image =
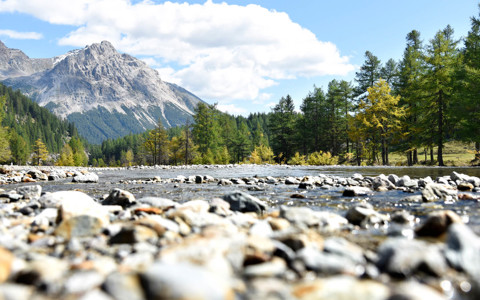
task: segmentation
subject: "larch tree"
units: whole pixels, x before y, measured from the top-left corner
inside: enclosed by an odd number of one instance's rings
[[[43,164],[48,158],[48,151],[46,146],[40,138],[35,141],[34,147],[33,151],[34,150],[32,159],[35,164],[39,166]]]
[[[394,136],[401,128],[401,120],[404,116],[405,112],[403,108],[398,106],[400,97],[391,95],[391,89],[385,80],[381,79],[375,84],[368,89],[368,94],[367,101],[361,100],[359,104],[359,110],[355,117],[361,128],[356,134],[363,134],[370,147],[372,156],[372,162],[376,161],[376,149],[380,146],[382,158],[382,164],[386,166],[389,162],[388,157],[388,148]]]
[[[445,29],[438,32],[427,47],[426,59],[426,71],[424,83],[424,88],[427,93],[427,100],[423,108],[426,113],[427,121],[423,128],[432,128],[432,137],[437,147],[437,160],[439,166],[444,166],[443,153],[444,144],[448,136],[452,134],[452,127],[450,121],[452,115],[451,110],[455,84],[454,75],[456,69],[458,65],[459,52],[457,48],[458,41],[454,39],[453,35],[454,31],[449,25]]]

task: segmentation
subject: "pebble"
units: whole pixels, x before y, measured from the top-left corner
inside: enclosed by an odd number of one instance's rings
[[[480,239],[472,229],[477,223],[467,209],[474,209],[476,193],[467,192],[473,199],[463,202],[466,211],[448,210],[448,204],[455,200],[462,181],[475,186],[477,180],[457,173],[434,181],[429,178],[414,179],[395,175],[367,177],[357,174],[349,178],[322,175],[298,177],[217,179],[207,175],[179,176],[173,179],[157,178],[122,182],[122,189],[112,186],[108,194],[97,198],[81,191],[62,191],[42,193],[42,182],[53,176],[54,180],[89,175],[89,170],[47,171],[39,172],[15,172],[2,179],[10,184],[26,177],[38,182],[0,191],[0,299],[270,299],[443,299],[457,295],[462,299],[478,299],[480,295]],[[133,184],[179,185],[172,193],[152,195],[144,192]],[[222,195],[195,194],[204,184],[219,182]],[[411,191],[416,200],[384,197],[401,191]],[[304,200],[289,198],[293,193],[309,196]],[[223,180],[236,184],[239,191],[232,191]],[[187,189],[183,183],[201,182]],[[459,216],[466,212],[473,221]],[[378,194],[385,204],[378,205]],[[292,184],[284,191],[287,181]]]

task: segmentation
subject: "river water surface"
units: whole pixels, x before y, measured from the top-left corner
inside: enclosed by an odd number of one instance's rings
[[[364,176],[373,176],[395,174],[399,176],[407,175],[413,178],[423,178],[429,176],[433,179],[442,176],[448,176],[454,171],[472,176],[480,177],[480,168],[455,167],[345,167],[341,166],[327,167],[297,166],[237,165],[233,166],[197,166],[173,168],[169,167],[145,168],[96,169],[90,170],[98,174],[100,183],[92,184],[83,184],[71,183],[70,179],[45,183],[43,185],[43,191],[76,190],[83,191],[93,197],[99,199],[115,187],[132,192],[136,198],[151,196],[166,198],[180,202],[196,199],[203,199],[208,200],[216,197],[220,197],[234,190],[241,190],[257,197],[265,201],[273,208],[283,205],[292,206],[306,206],[316,210],[327,210],[344,215],[348,209],[362,201],[372,204],[378,212],[388,214],[404,210],[421,219],[429,213],[436,210],[447,209],[452,210],[463,217],[476,232],[480,234],[480,203],[476,200],[462,200],[446,203],[442,201],[431,203],[415,202],[408,199],[409,196],[420,195],[421,191],[414,191],[392,190],[385,192],[373,192],[369,195],[358,197],[343,197],[344,186],[338,185],[319,187],[309,190],[298,189],[298,185],[274,184],[263,184],[255,188],[250,185],[243,184],[231,186],[220,186],[215,182],[199,184],[175,183],[170,180],[178,176],[209,175],[216,179],[249,178],[264,178],[271,176],[276,178],[314,176],[324,175],[342,177],[350,177],[355,174],[360,174]],[[162,183],[151,183],[147,181],[155,177],[162,178]]]

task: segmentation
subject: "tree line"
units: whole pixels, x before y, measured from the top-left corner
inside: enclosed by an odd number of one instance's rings
[[[23,165],[28,163],[38,165],[44,164],[77,165],[87,165],[89,160],[85,151],[84,142],[79,136],[77,130],[73,124],[59,118],[45,108],[41,107],[23,94],[18,90],[14,90],[0,83],[0,163],[10,163],[18,165]],[[64,154],[69,150],[71,153],[71,162],[69,154]]]
[[[426,154],[423,161],[444,166],[444,146],[447,141],[460,141],[475,144],[475,163],[480,162],[480,38],[480,18],[471,17],[471,29],[464,39],[456,39],[450,25],[439,31],[427,42],[423,41],[419,31],[413,30],[407,34],[404,52],[401,60],[390,59],[383,64],[371,51],[365,51],[365,61],[356,73],[354,83],[335,79],[325,88],[315,86],[302,100],[300,107],[296,110],[293,99],[289,95],[282,97],[269,113],[252,113],[247,117],[230,115],[219,111],[215,105],[199,103],[190,122],[184,126],[166,129],[160,121],[154,129],[141,133],[104,141],[99,145],[88,144],[80,138],[73,124],[59,119],[18,92],[0,84],[0,105],[5,108],[0,115],[0,162],[71,165],[116,166],[173,164],[281,163],[298,164],[390,164],[390,153],[398,153],[404,156],[406,164],[412,165],[420,163],[419,154],[421,150]]]

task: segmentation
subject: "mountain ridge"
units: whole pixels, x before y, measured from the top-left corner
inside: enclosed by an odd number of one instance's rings
[[[160,119],[165,127],[170,127],[184,124],[191,119],[194,109],[202,100],[181,87],[163,81],[156,70],[150,68],[142,61],[128,54],[118,52],[109,41],[104,41],[86,46],[82,49],[73,50],[63,55],[48,59],[31,59],[20,50],[7,48],[2,42],[0,46],[0,78],[4,84],[20,90],[42,106],[46,107],[57,115],[75,123],[80,133],[91,142],[98,143],[109,138],[116,138],[131,133],[138,133],[154,127]]]

